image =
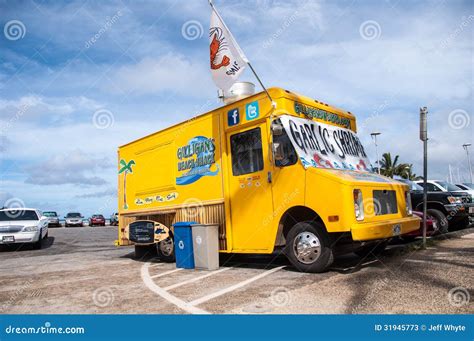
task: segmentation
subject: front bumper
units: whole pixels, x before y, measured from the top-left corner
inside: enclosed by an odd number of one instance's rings
[[[4,233],[0,233],[0,244],[3,245],[9,244],[26,243],[32,243],[37,242],[40,238],[40,231],[35,231],[31,232],[20,232],[10,233],[8,232]],[[11,239],[12,236],[15,240],[13,241],[7,239]]]
[[[355,241],[363,241],[381,239],[386,239],[409,233],[420,228],[420,218],[413,216],[404,218],[390,219],[379,222],[358,223],[353,225],[351,228],[352,239]]]

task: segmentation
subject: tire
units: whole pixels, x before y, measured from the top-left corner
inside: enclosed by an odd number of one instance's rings
[[[318,273],[326,271],[333,262],[334,258],[333,251],[330,241],[330,238],[323,225],[317,222],[300,222],[293,226],[287,235],[286,240],[286,245],[284,249],[284,253],[291,263],[301,272]]]
[[[44,237],[45,238],[42,238],[46,240],[49,236],[49,230]]]
[[[175,262],[175,255],[174,238],[172,233],[170,230],[170,236],[166,239],[156,244],[156,250],[159,258],[164,262],[171,263]]]
[[[140,259],[149,258],[155,255],[154,245],[135,245],[135,257],[136,259]]]
[[[444,213],[438,210],[434,209],[428,209],[427,212],[428,217],[429,217],[433,220],[435,220],[438,227],[434,234],[443,234],[448,232],[449,228],[448,220],[447,219]]]
[[[355,254],[362,258],[364,258],[368,256],[378,256],[383,253],[383,252],[388,244],[388,240],[383,240],[377,242],[371,243],[355,250],[354,251]]]
[[[40,235],[38,241],[33,243],[33,249],[38,250],[42,248],[42,242],[43,240],[42,235],[42,231],[40,231]]]

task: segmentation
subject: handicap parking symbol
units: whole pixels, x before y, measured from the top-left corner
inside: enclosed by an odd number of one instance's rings
[[[248,103],[245,108],[246,110],[246,120],[251,120],[255,119],[259,117],[259,108],[258,101],[253,101],[255,102]]]

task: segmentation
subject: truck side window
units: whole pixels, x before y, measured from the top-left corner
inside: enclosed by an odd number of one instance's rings
[[[233,175],[236,176],[256,172],[262,170],[264,167],[261,134],[260,127],[230,136],[232,163],[232,167]]]
[[[283,151],[283,159],[275,160],[275,165],[278,167],[283,167],[293,165],[296,163],[298,158],[295,150],[288,136],[284,130],[282,135],[275,135],[272,142],[280,144]]]

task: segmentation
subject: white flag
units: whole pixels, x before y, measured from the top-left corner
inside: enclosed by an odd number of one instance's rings
[[[209,36],[210,46],[210,66],[213,79],[217,87],[225,91],[229,89],[237,80],[240,75],[244,70],[248,62],[248,60],[240,48],[215,8],[212,6]]]

